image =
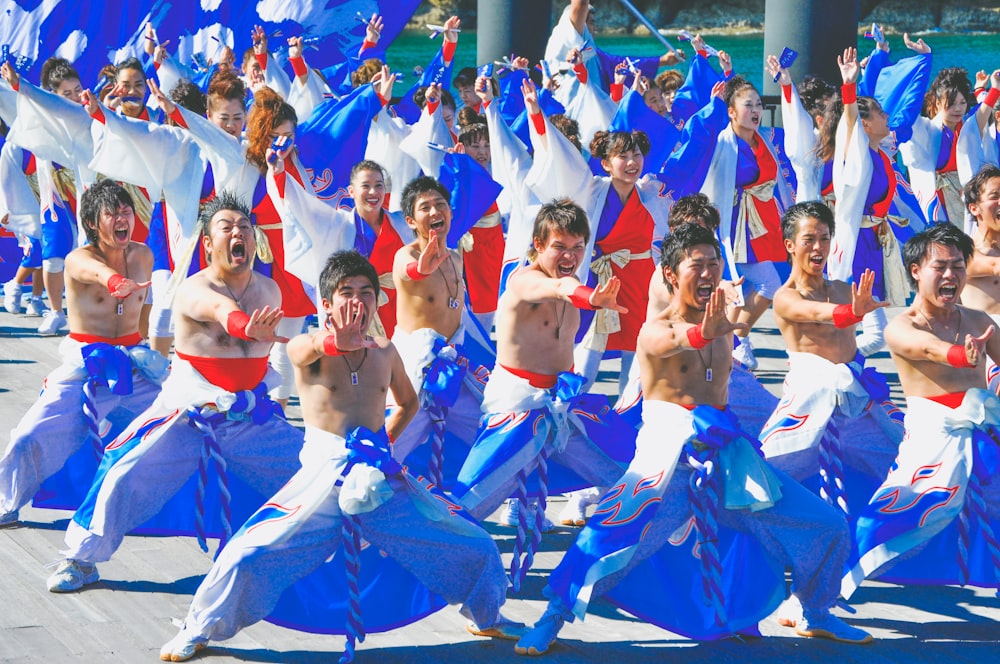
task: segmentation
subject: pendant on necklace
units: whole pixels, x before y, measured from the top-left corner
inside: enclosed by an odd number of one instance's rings
[[[712,382],[713,379],[712,368],[708,367],[710,368],[706,368],[705,379],[708,382]]]
[[[351,385],[356,387],[359,383],[358,375],[357,371],[353,371],[350,373]]]
[[[117,305],[117,315],[122,317],[123,313],[123,302],[119,301]]]
[[[449,297],[448,305],[450,309],[457,310],[460,306],[459,300],[453,297]]]

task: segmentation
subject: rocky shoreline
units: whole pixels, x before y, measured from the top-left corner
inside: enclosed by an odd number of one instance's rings
[[[891,33],[935,31],[951,33],[976,32],[1000,32],[1000,2],[971,2],[960,0],[861,0],[861,17],[859,32],[876,21]],[[765,0],[723,0],[716,2],[704,2],[696,0],[633,0],[634,4],[656,25],[671,31],[684,29],[705,34],[743,34],[762,33],[764,28]],[[460,16],[464,24],[474,29],[476,23],[476,0],[424,0],[408,27],[418,28],[427,22],[439,23],[452,14]],[[595,3],[600,32],[606,34],[648,34],[647,30],[614,0],[601,0]],[[553,0],[553,25],[566,5],[565,0]]]

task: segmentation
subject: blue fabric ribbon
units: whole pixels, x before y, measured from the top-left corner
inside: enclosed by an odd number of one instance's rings
[[[865,368],[866,357],[858,351],[853,362],[847,364],[848,367],[875,402],[881,403],[889,399],[890,391],[884,376],[879,373],[875,368],[871,367]]]
[[[81,352],[86,370],[91,380],[96,384],[108,387],[114,395],[129,395],[133,393],[132,364],[129,354],[121,348],[107,343],[100,342],[86,345],[81,348]]]
[[[745,435],[740,429],[738,421],[729,409],[722,410],[709,406],[697,406],[692,412],[695,433],[688,443],[688,448],[695,441],[704,445],[708,449],[701,451],[691,450],[692,455],[702,461],[715,455],[723,448],[736,439],[745,438],[763,458],[760,443],[753,437]]]
[[[425,369],[422,390],[433,399],[436,406],[443,407],[452,407],[458,399],[466,372],[466,368],[455,361],[441,355],[442,351],[449,345],[443,340],[439,338],[434,341],[432,351],[435,357]]]
[[[973,460],[972,471],[979,479],[982,485],[988,485],[1000,466],[1000,441],[994,428],[990,427],[989,432],[976,428],[973,433]]]
[[[586,380],[583,376],[570,372],[561,372],[557,377],[557,382],[554,388],[554,393],[557,399],[564,402],[568,402],[578,400],[585,384]]]
[[[345,436],[345,446],[348,452],[348,464],[343,473],[345,477],[356,463],[362,463],[378,469],[386,476],[400,475],[403,471],[402,466],[392,457],[389,440],[384,428],[376,433],[364,427],[356,427]]]

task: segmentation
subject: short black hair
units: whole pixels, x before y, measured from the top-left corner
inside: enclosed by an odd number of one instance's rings
[[[170,91],[169,96],[174,103],[187,109],[193,113],[200,116],[205,116],[207,109],[207,98],[200,88],[191,81],[182,77]]]
[[[41,73],[41,84],[44,90],[55,91],[55,88],[63,82],[69,80],[74,80],[81,81],[79,74],[69,61],[63,58],[57,57],[53,57],[48,59],[43,63]]]
[[[456,87],[472,85],[474,84],[478,76],[478,72],[476,68],[472,67],[465,67],[458,72],[454,78],[452,84]]]
[[[138,71],[143,77],[145,80],[146,74],[141,63],[136,57],[129,57],[116,65],[116,75],[121,73],[124,69],[132,69]]]
[[[913,289],[917,287],[916,280],[912,277],[911,269],[913,265],[919,265],[928,257],[933,243],[958,249],[967,262],[974,254],[974,244],[972,239],[962,231],[947,221],[931,226],[910,238],[903,246],[903,261],[908,281]]]
[[[699,224],[685,223],[677,227],[664,239],[661,257],[661,268],[668,267],[676,274],[680,264],[687,255],[690,249],[699,245],[711,245],[715,250],[717,256],[721,258],[721,248],[713,232]],[[669,292],[673,294],[673,286],[665,280]]]
[[[81,197],[79,210],[80,220],[89,244],[97,246],[99,242],[99,236],[98,227],[101,213],[106,211],[110,213],[115,213],[120,205],[127,205],[134,210],[134,204],[130,195],[118,182],[108,179],[103,179],[85,190]]]
[[[583,237],[585,242],[589,242],[590,234],[590,226],[586,212],[577,204],[569,198],[563,198],[552,201],[541,206],[534,222],[532,236],[543,246],[547,245],[553,230],[557,229],[572,235]],[[533,261],[538,256],[533,244],[528,253],[529,260]]]
[[[356,163],[352,168],[350,173],[349,182],[352,182],[359,173],[365,171],[370,171],[378,173],[382,176],[383,180],[385,180],[385,172],[382,166],[376,162],[372,160],[365,159]]]
[[[331,301],[334,292],[343,280],[355,276],[363,276],[370,281],[377,297],[380,291],[378,275],[376,270],[369,260],[355,250],[334,252],[328,259],[319,279],[319,289],[321,297]]]
[[[236,211],[250,219],[250,209],[243,199],[239,197],[233,192],[229,190],[224,190],[219,192],[215,196],[202,206],[199,216],[199,225],[203,236],[208,237],[210,234],[210,227],[213,217],[220,211],[227,210]]]
[[[700,193],[685,196],[677,200],[671,208],[669,213],[668,220],[669,227],[673,229],[684,223],[703,223],[713,230],[717,229],[720,224],[720,215],[718,210],[711,202],[707,195]]]
[[[974,176],[969,181],[964,188],[964,200],[967,210],[970,205],[974,203],[978,203],[983,190],[988,182],[995,178],[1000,178],[1000,168],[991,164],[987,164]]]
[[[816,219],[827,226],[832,236],[835,232],[835,221],[833,213],[827,205],[819,201],[808,201],[793,205],[786,210],[781,219],[783,240],[793,240],[798,232],[799,225],[803,220],[811,218]]]
[[[414,217],[414,211],[417,199],[423,194],[434,191],[439,193],[450,206],[450,193],[437,179],[427,176],[421,176],[410,181],[403,190],[401,196],[401,209],[405,217],[411,219]]]

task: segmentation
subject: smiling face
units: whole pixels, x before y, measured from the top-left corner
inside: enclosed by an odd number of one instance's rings
[[[491,156],[490,143],[488,138],[475,138],[466,143],[462,142],[465,148],[465,152],[484,168],[488,168],[490,163]]]
[[[994,232],[1000,231],[1000,177],[994,177],[987,181],[982,188],[977,202],[969,204],[969,211],[976,219],[981,229],[987,229]]]
[[[361,217],[365,217],[369,214],[374,214],[381,210],[385,196],[385,186],[382,172],[371,170],[361,170],[354,175],[348,188],[348,193],[354,200],[356,210]]]
[[[145,76],[142,72],[132,68],[124,68],[116,75],[116,83],[122,90],[122,112],[129,117],[137,117],[141,114],[145,100],[147,87]]]
[[[830,252],[831,240],[831,233],[828,225],[817,219],[809,217],[799,222],[798,227],[794,240],[790,239],[784,240],[785,246],[792,258],[793,266],[811,276],[821,276]]]
[[[698,310],[705,309],[722,276],[722,264],[714,246],[705,244],[698,244],[685,251],[685,256],[678,266],[676,272],[668,266],[663,267],[664,278],[669,283],[678,302],[684,306]]]
[[[560,228],[552,228],[544,246],[538,237],[534,238],[533,242],[537,257],[535,262],[547,276],[555,278],[571,277],[575,274],[582,261],[586,248],[587,241],[583,236],[570,233]]]
[[[254,233],[250,220],[240,211],[225,209],[214,213],[209,225],[210,235],[202,239],[204,249],[212,266],[223,272],[241,273],[251,269],[256,248]]]
[[[963,94],[956,94],[954,101],[949,106],[947,95],[938,98],[936,105],[937,114],[943,116],[944,122],[950,126],[954,126],[963,120],[968,109],[968,103]]]
[[[643,95],[643,99],[649,109],[661,116],[665,116],[668,110],[663,93],[654,85]],[[671,103],[673,98],[671,94]]]
[[[960,250],[956,247],[934,243],[929,246],[927,254],[919,264],[915,263],[910,265],[910,274],[916,282],[919,295],[925,300],[937,308],[951,308],[959,303],[959,297],[966,282],[966,262]]]
[[[745,132],[756,132],[759,127],[763,113],[763,106],[759,95],[754,89],[745,89],[734,97],[728,110],[728,115],[734,130],[739,134],[741,129]]]
[[[279,137],[284,137],[288,139],[285,149],[291,146],[295,139],[295,134],[296,128],[294,123],[290,120],[286,120],[273,127],[269,135],[272,142]]]
[[[79,79],[71,78],[62,81],[56,85],[53,91],[58,95],[76,103],[82,103],[83,88]]]
[[[406,217],[407,225],[414,230],[418,237],[426,241],[431,230],[435,231],[442,246],[450,229],[452,211],[449,203],[438,191],[430,190],[417,195],[414,205],[414,212],[412,217]]]
[[[376,290],[369,279],[362,275],[354,275],[343,279],[339,282],[330,299],[322,298],[321,304],[327,316],[344,324],[348,321],[340,321],[341,315],[340,310],[343,305],[355,302],[360,302],[364,305],[361,314],[361,330],[368,330],[375,312],[377,296]]]
[[[209,120],[228,134],[237,139],[241,137],[245,125],[246,115],[244,104],[240,100],[219,98],[209,97],[209,110],[207,115]]]
[[[129,244],[135,222],[134,209],[125,203],[119,203],[115,211],[105,209],[100,211],[97,228],[100,247],[104,250],[120,250],[126,248]]]
[[[621,152],[601,160],[602,165],[611,177],[614,184],[627,185],[633,185],[640,179],[644,163],[644,156],[640,150],[634,149]]]

